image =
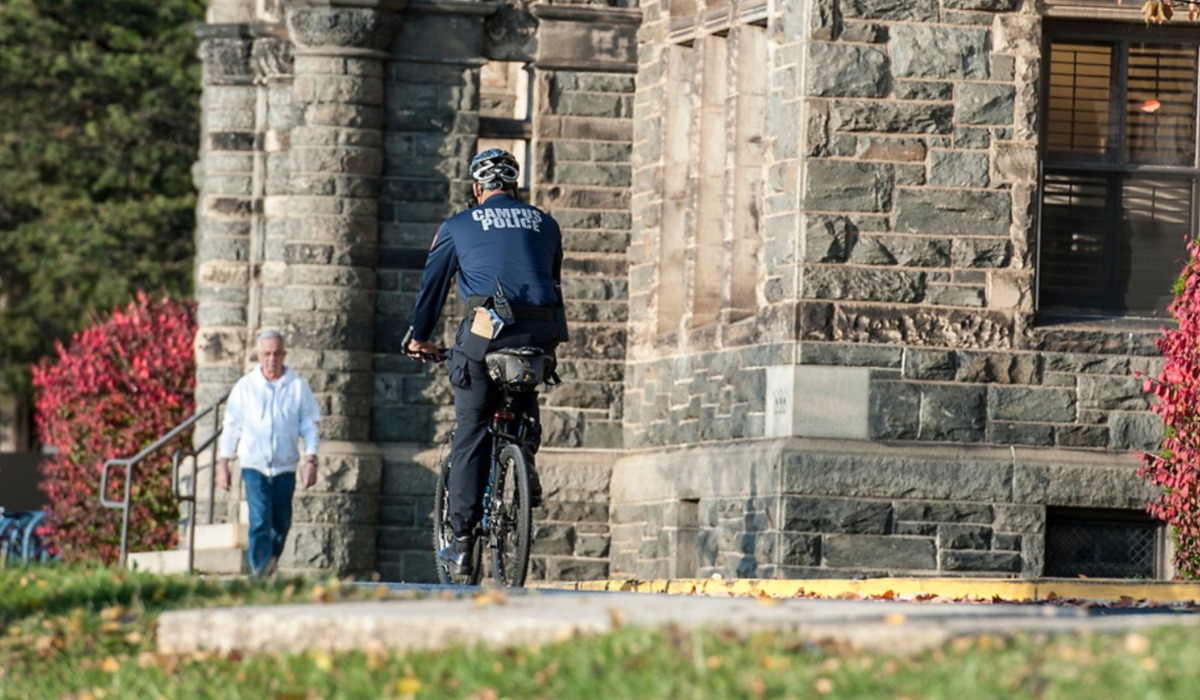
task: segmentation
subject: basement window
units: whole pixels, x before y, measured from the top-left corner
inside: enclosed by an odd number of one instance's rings
[[[1048,577],[1145,579],[1166,578],[1166,533],[1162,523],[1139,511],[1053,508],[1047,511],[1045,567],[1044,575]]]

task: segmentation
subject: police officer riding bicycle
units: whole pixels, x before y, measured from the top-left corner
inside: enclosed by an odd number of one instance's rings
[[[456,272],[460,294],[469,310],[446,357],[450,383],[454,387],[456,424],[450,453],[449,510],[455,538],[436,555],[459,575],[469,574],[472,539],[482,516],[482,501],[489,470],[490,448],[488,421],[502,396],[490,381],[484,359],[486,353],[503,348],[534,347],[551,354],[559,343],[568,340],[560,287],[563,253],[560,226],[549,214],[517,199],[519,165],[510,153],[493,147],[474,156],[469,166],[476,205],[446,220],[437,231],[429,251],[411,325],[404,342],[406,354],[417,359],[441,359],[439,347],[430,339]],[[538,417],[537,393],[532,391],[521,394],[522,410]],[[540,484],[531,469],[533,507],[541,502]]]

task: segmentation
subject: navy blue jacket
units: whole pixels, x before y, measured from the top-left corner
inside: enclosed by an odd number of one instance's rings
[[[560,288],[563,253],[561,232],[558,223],[548,214],[505,193],[491,196],[483,203],[447,219],[437,231],[426,261],[421,289],[415,306],[412,323],[412,339],[419,341],[428,341],[437,322],[453,277],[457,271],[459,291],[464,301],[473,296],[491,296],[496,293],[498,277],[510,304],[516,307],[557,307],[561,305]]]

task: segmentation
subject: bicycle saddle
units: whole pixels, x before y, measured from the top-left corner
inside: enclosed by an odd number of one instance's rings
[[[498,350],[487,354],[484,358],[490,380],[510,391],[523,391],[534,389],[541,383],[555,377],[556,359],[554,355],[535,347],[523,347]]]

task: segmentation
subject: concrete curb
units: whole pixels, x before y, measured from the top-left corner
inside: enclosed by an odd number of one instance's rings
[[[746,579],[699,579],[615,580],[571,582],[532,583],[529,587],[556,590],[625,592],[742,597],[797,598],[875,598],[905,600],[936,599],[1017,602],[1049,602],[1057,600],[1077,600],[1100,603],[1139,602],[1166,605],[1196,604],[1200,599],[1200,582],[1063,579],[1018,580],[979,578],[876,578],[859,580],[837,579],[802,579],[780,580]]]
[[[1159,607],[1116,610],[1083,605],[1026,605],[936,601],[929,604],[890,600],[778,599],[760,596],[677,595],[547,590],[462,589],[431,595],[423,588],[418,596],[387,600],[172,611],[160,615],[157,638],[159,652],[173,654],[204,652],[295,653],[309,650],[346,651],[357,649],[439,649],[458,644],[495,647],[562,642],[579,637],[612,633],[624,627],[728,630],[741,634],[772,630],[791,633],[804,642],[895,653],[921,652],[960,637],[1041,633],[1127,633],[1170,624],[1197,625],[1200,615]]]
[[[925,651],[955,638],[1024,633],[1126,633],[1167,624],[1198,625],[1195,602],[1200,598],[1200,583],[1117,581],[887,578],[862,580],[727,580],[697,579],[539,583],[526,590],[434,586],[425,584],[381,584],[400,596],[376,601],[293,604],[165,612],[159,617],[158,648],[164,653],[295,652],[316,649],[339,651],[355,649],[437,649],[456,644],[502,646],[559,642],[585,635],[607,634],[626,626],[657,628],[670,624],[684,629],[721,628],[744,633],[760,630],[785,630],[806,641],[893,652]]]

